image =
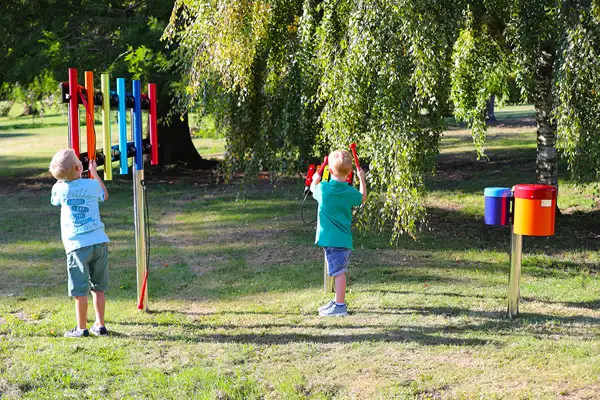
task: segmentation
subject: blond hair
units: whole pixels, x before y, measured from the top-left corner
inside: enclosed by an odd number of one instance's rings
[[[350,153],[346,150],[338,149],[329,154],[328,159],[330,170],[334,175],[346,177],[348,175],[352,172],[352,157]]]
[[[50,164],[49,170],[56,180],[64,180],[68,181],[78,179],[80,175],[77,170],[77,167],[82,168],[81,162],[72,149],[61,149],[53,157]]]

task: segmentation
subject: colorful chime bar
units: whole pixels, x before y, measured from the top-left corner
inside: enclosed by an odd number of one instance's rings
[[[96,160],[96,152],[95,133],[94,120],[95,122],[94,113],[94,88],[93,71],[85,71],[85,90],[87,95],[86,101],[87,99],[86,112],[86,122],[87,144],[87,152],[89,160]]]
[[[143,153],[149,151],[151,165],[158,165],[157,101],[156,84],[152,83],[148,84],[148,94],[141,94],[141,82],[137,80],[132,81],[132,94],[126,92],[124,78],[117,78],[116,87],[116,96],[110,90],[109,74],[102,74],[100,92],[94,92],[93,71],[85,71],[85,87],[78,84],[77,71],[74,67],[69,72],[69,83],[63,83],[63,102],[68,102],[69,118],[69,146],[80,156],[89,160],[96,158],[94,120],[94,109],[95,103],[101,104],[102,110],[103,153],[104,157],[99,160],[98,165],[104,165],[105,171],[105,180],[112,180],[112,161],[120,161],[120,174],[128,174],[129,170],[127,161],[128,157],[134,157],[134,163],[139,170],[143,170]],[[82,155],[80,151],[79,127],[79,104],[83,104],[85,109],[86,121],[87,153]],[[118,145],[112,147],[111,139],[110,112],[111,108],[117,108],[119,139]],[[148,109],[148,126],[150,143],[145,145],[142,136],[142,109]],[[127,142],[127,119],[126,108],[132,109],[132,142]]]
[[[94,89],[93,71],[85,71],[85,87],[78,85],[77,70],[73,68],[69,70],[69,82],[62,84],[63,102],[69,102],[69,146],[74,149],[78,157],[85,163],[96,159],[96,137],[94,119],[94,104],[102,105],[103,154],[98,153],[98,165],[105,165],[105,180],[112,180],[112,161],[120,161],[120,174],[128,174],[127,157],[134,157],[133,168],[134,227],[136,246],[136,264],[138,299],[138,309],[148,310],[148,293],[147,286],[148,268],[147,261],[148,255],[145,207],[146,206],[143,161],[143,153],[149,151],[152,165],[158,165],[157,105],[156,84],[148,84],[148,95],[141,94],[141,84],[139,80],[132,80],[132,95],[125,92],[125,78],[118,78],[116,95],[110,92],[109,74],[102,74],[100,92],[96,93]],[[79,106],[80,102],[84,105],[86,120],[87,144],[87,153],[80,153],[79,130]],[[118,109],[119,145],[111,146],[110,107]],[[142,136],[142,108],[148,109],[149,144],[144,144]],[[127,142],[127,123],[126,108],[132,109],[132,142]]]
[[[68,71],[69,82],[68,84],[69,102],[68,108],[69,114],[69,146],[73,149],[77,156],[80,156],[79,135],[79,105],[78,107],[79,100],[78,98],[79,88],[77,76],[77,70],[71,67]]]
[[[150,104],[149,115],[149,130],[151,150],[151,165],[158,165],[158,146],[157,123],[157,102],[156,83],[148,83],[148,96]]]
[[[132,80],[132,91],[134,99],[134,105],[132,115],[132,120],[133,136],[134,144],[136,149],[142,149],[142,125],[141,102],[141,85],[139,80]],[[135,153],[134,160],[135,166],[137,170],[143,170],[143,156],[142,152],[136,151]]]
[[[110,112],[110,83],[108,74],[101,74],[101,81],[102,105],[102,119],[103,141],[103,148],[104,154],[112,160],[111,137]],[[112,180],[112,162],[108,162],[104,164],[104,179],[108,181]]]
[[[120,174],[128,174],[127,153],[127,137],[126,114],[126,103],[125,80],[124,78],[117,78],[118,113],[119,139],[120,165]]]

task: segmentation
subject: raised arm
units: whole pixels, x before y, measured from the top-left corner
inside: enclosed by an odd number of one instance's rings
[[[315,173],[312,178],[311,187],[310,185],[310,190],[313,194],[315,191],[315,186],[319,184],[321,180],[321,174],[320,176],[319,172],[315,172]]]
[[[365,203],[367,199],[366,177],[366,172],[361,168],[359,168],[357,172],[360,182],[359,192],[362,194],[362,203]]]
[[[98,181],[104,194],[104,200],[105,202],[108,198],[108,192],[103,182],[99,176],[97,172],[97,168],[96,161],[92,159],[89,163],[89,165],[88,169],[90,174],[93,179]]]

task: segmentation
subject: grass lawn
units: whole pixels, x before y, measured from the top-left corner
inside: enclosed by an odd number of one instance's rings
[[[55,149],[66,146],[66,126],[60,114],[39,120],[0,118],[0,392],[2,399],[112,398],[161,399],[600,399],[600,291],[598,250],[600,217],[591,186],[580,187],[561,179],[559,204],[564,214],[557,220],[557,235],[547,238],[524,238],[521,316],[513,321],[506,318],[509,230],[483,225],[483,187],[529,183],[534,180],[535,136],[530,107],[496,111],[500,122],[489,130],[488,161],[476,161],[468,132],[459,126],[451,126],[442,141],[438,174],[429,180],[428,223],[416,241],[407,238],[390,248],[386,238],[355,233],[355,248],[350,266],[348,299],[351,316],[332,320],[317,317],[316,308],[332,297],[322,293],[322,252],[313,245],[314,225],[304,225],[298,216],[302,181],[273,187],[266,183],[257,184],[243,201],[237,199],[235,185],[215,185],[205,171],[176,177],[147,173],[147,183],[151,224],[150,314],[137,311],[131,178],[118,176],[107,184],[111,199],[100,208],[111,242],[109,248],[111,280],[107,309],[108,338],[66,339],[61,335],[75,324],[73,302],[67,298],[65,256],[60,239],[59,210],[49,204],[52,181],[45,169]]]

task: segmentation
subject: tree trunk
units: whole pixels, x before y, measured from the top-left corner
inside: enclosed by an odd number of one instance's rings
[[[181,117],[177,114],[169,116],[171,109],[170,97],[167,85],[160,85],[158,100],[158,116],[159,156],[160,164],[164,165],[183,164],[185,167],[193,169],[213,169],[218,163],[217,161],[204,159],[197,151],[191,139],[188,117],[187,113]]]
[[[555,58],[555,52],[553,46],[545,44],[542,48],[535,75],[534,103],[536,112],[537,130],[537,148],[536,171],[536,179],[539,184],[543,184],[555,186],[558,191],[558,158],[556,148],[556,125],[551,120],[551,114],[553,106],[552,90],[553,80],[553,70]]]
[[[495,114],[495,94],[492,94],[490,98],[486,103],[487,124],[488,123],[495,123],[497,120]]]

